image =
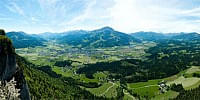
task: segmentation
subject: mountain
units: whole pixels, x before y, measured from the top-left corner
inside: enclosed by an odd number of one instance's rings
[[[200,39],[200,34],[194,32],[192,33],[182,33],[184,32],[178,33],[164,33],[148,32],[138,32],[130,34],[134,37],[143,41],[153,41],[166,40],[166,39],[170,40],[174,40],[189,41],[199,41]]]
[[[39,37],[44,39],[47,40],[52,40],[59,39],[65,36],[76,35],[82,34],[86,34],[89,32],[82,30],[73,30],[75,31],[71,31],[58,33],[47,32],[38,34],[36,35],[39,36]]]
[[[132,42],[141,42],[140,40],[130,36],[130,35],[120,32],[116,31],[113,29],[109,27],[103,27],[103,28],[92,31],[80,31],[76,34],[72,34],[66,35],[58,39],[59,44],[60,43],[64,43],[75,46],[86,47],[92,47],[97,48],[102,47],[106,47],[121,46],[128,45]]]
[[[178,35],[172,37],[172,39],[176,40],[187,41],[200,41],[200,34],[199,34],[195,32],[191,33],[182,33]]]
[[[170,38],[169,37],[161,33],[151,32],[145,32],[141,31],[141,32],[132,33],[131,35],[136,38],[144,41],[154,41],[164,39]]]
[[[66,36],[71,35],[84,34],[88,34],[88,31],[82,30],[76,30],[72,31],[64,32],[60,33],[60,36]]]
[[[50,40],[54,39],[61,36],[59,35],[61,34],[57,33],[46,32],[44,33],[37,34],[37,36],[46,40]]]
[[[43,42],[45,42],[45,40],[41,38],[36,35],[33,35],[27,34],[23,32],[8,32],[7,35],[13,42],[15,48],[21,48],[32,47],[39,46],[43,46]]]

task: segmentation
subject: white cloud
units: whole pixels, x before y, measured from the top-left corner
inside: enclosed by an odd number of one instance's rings
[[[200,17],[200,7],[196,7],[198,8],[195,8],[187,10],[182,11],[180,14],[190,16],[196,16]]]
[[[87,18],[91,18],[90,14],[93,6],[96,4],[96,0],[93,0],[93,1],[87,4],[87,8],[82,12],[84,13],[82,13],[78,16],[74,18],[68,22],[67,23],[65,22],[61,24],[66,25],[64,24],[70,25],[80,23],[82,21],[86,20]]]
[[[198,8],[190,10],[179,8],[182,6],[187,6],[185,5],[181,5],[177,4],[177,0],[171,0],[167,1],[163,0],[115,0],[115,5],[111,10],[110,12],[112,17],[112,26],[115,28],[125,32],[146,31],[170,32],[177,32],[184,31],[189,32],[193,31],[198,30],[197,27],[199,24],[195,23],[191,23],[193,19],[189,19],[191,15],[195,16],[199,16],[199,13],[200,9]]]
[[[109,23],[111,17],[110,14],[109,9],[113,6],[112,2],[114,1],[112,0],[91,0],[87,0],[87,2],[84,9],[76,16],[71,19],[68,19],[59,24],[60,25],[66,30],[70,30],[81,29],[90,30],[105,26],[107,26]]]
[[[14,13],[21,14],[19,15],[25,16],[25,14],[23,10],[24,9],[22,9],[14,2],[10,2],[9,6],[8,4],[7,6],[8,10],[9,10]]]
[[[29,0],[8,0],[6,8],[11,12],[17,15],[10,15],[2,16],[4,13],[0,17],[8,17],[17,20],[11,23],[20,23],[20,25],[26,26],[24,30],[35,31],[51,31],[58,32],[77,29],[84,29],[88,30],[99,28],[105,26],[110,26],[117,30],[124,32],[148,31],[165,32],[179,32],[183,31],[186,32],[190,32],[195,31],[200,32],[200,28],[198,28],[200,24],[200,1],[196,0]],[[18,28],[18,24],[13,24],[17,26]],[[1,18],[0,21],[5,19]],[[23,27],[19,28],[23,30]]]

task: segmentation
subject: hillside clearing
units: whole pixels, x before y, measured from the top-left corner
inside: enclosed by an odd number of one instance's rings
[[[175,84],[173,83],[178,84],[182,84],[185,89],[190,87],[196,84],[200,81],[200,78],[196,78],[194,77],[190,78],[186,78],[182,76],[173,81],[169,82],[167,82],[168,85]]]

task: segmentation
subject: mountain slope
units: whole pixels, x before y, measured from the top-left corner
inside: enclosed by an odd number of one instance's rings
[[[144,41],[157,41],[157,42],[161,40],[167,40],[165,39],[172,40],[186,41],[190,42],[188,41],[200,41],[200,34],[194,32],[192,33],[167,33],[163,34],[165,33],[148,32],[135,32],[137,33],[132,33],[131,35],[136,38]]]
[[[93,47],[97,48],[102,47],[106,47],[121,46],[128,45],[132,42],[139,42],[141,41],[135,38],[130,36],[130,35],[120,32],[116,31],[109,27],[105,27],[97,30],[87,32],[86,30],[84,33],[85,34],[77,34],[67,35],[63,37],[58,39],[59,43],[66,43],[70,45],[78,46],[83,47]]]
[[[164,39],[170,38],[169,37],[161,33],[151,32],[135,32],[137,33],[132,33],[131,35],[136,38],[140,39],[144,41],[154,41]]]
[[[37,36],[46,40],[50,40],[60,37],[60,35],[61,34],[57,33],[46,32],[44,33],[37,34]]]
[[[39,37],[44,39],[47,40],[53,40],[62,38],[66,36],[70,37],[73,36],[72,38],[75,38],[77,35],[86,34],[89,32],[82,30],[73,30],[75,31],[71,31],[59,33],[54,33],[48,32],[37,34],[38,37],[39,35]]]
[[[172,37],[172,39],[176,40],[187,41],[200,41],[200,34],[193,32],[195,33],[182,33],[178,35]]]
[[[8,32],[7,35],[13,42],[14,47],[17,48],[21,48],[32,47],[39,46],[43,46],[43,43],[45,40],[41,38],[34,35],[30,35],[23,32]]]
[[[30,63],[23,58],[19,56],[17,56],[17,61],[18,65],[22,68],[24,72],[25,78],[29,87],[30,92],[32,100],[33,99],[39,99],[37,100],[44,99],[57,99],[76,100],[91,99],[100,100],[104,100],[104,98],[102,97],[97,97],[93,95],[89,92],[82,89],[75,84],[73,79],[63,78],[55,78],[51,77],[47,74],[42,71],[38,70],[36,65]]]

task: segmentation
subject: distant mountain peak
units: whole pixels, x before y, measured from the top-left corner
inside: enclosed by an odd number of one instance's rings
[[[106,26],[102,28],[100,29],[102,30],[114,30],[112,27]]]
[[[36,35],[33,35],[22,32],[8,32],[6,35],[12,40],[15,47],[16,48],[23,48],[32,47],[39,46],[43,46],[43,42],[45,42],[45,40]]]
[[[190,33],[188,34],[195,34],[200,35],[196,32],[192,32]]]
[[[103,27],[99,29],[93,30],[96,31],[114,31],[114,29],[108,26],[104,27]]]
[[[17,34],[26,35],[28,34],[22,31],[10,31],[12,32],[7,32],[11,34]]]

